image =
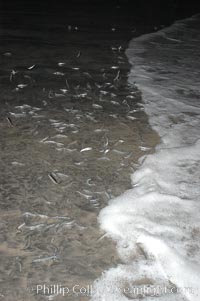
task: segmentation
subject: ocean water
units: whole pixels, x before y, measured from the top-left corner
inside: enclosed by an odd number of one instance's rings
[[[148,117],[150,124],[160,137],[160,142],[157,146],[154,153],[146,155],[140,158],[140,165],[137,171],[132,174],[132,188],[120,196],[109,201],[109,205],[100,211],[99,220],[102,229],[116,241],[119,255],[123,263],[104,272],[94,285],[95,292],[91,300],[156,300],[171,301],[186,300],[197,301],[200,297],[200,190],[199,182],[200,178],[200,88],[199,84],[200,76],[200,15],[176,22],[172,25],[155,33],[143,35],[138,38],[132,39],[126,52],[127,56],[132,67],[128,77],[129,85],[142,91],[143,107]]]

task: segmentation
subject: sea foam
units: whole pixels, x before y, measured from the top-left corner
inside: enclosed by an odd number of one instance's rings
[[[129,76],[129,86],[137,86],[142,92],[144,109],[149,118],[149,123],[160,137],[160,143],[156,148],[155,153],[140,158],[140,168],[131,176],[133,188],[116,198],[111,200],[108,206],[101,211],[99,217],[99,222],[102,229],[117,242],[117,248],[123,264],[104,272],[101,278],[94,283],[94,293],[91,300],[118,300],[122,301],[142,297],[146,300],[165,300],[174,301],[183,300],[200,301],[200,295],[200,169],[200,59],[200,15],[174,23],[174,24],[155,33],[144,35],[131,41],[126,53],[132,66]],[[141,288],[140,294],[132,291],[134,287]],[[149,286],[150,291],[144,291]]]

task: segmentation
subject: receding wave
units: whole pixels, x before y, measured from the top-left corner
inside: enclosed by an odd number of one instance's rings
[[[129,85],[138,87],[142,91],[144,108],[149,118],[149,122],[152,127],[160,136],[160,143],[156,148],[155,153],[140,158],[140,167],[132,176],[132,188],[119,197],[111,200],[108,206],[100,212],[99,221],[102,229],[116,241],[119,254],[124,263],[105,272],[94,284],[94,292],[92,300],[127,300],[141,298],[145,300],[187,300],[198,301],[200,294],[200,187],[200,88],[199,82],[200,58],[200,15],[177,22],[170,27],[151,34],[144,35],[131,41],[126,53],[132,66],[129,76]]]

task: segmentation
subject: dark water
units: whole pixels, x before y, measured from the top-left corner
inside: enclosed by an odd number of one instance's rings
[[[86,286],[99,276],[103,270],[119,262],[114,246],[99,230],[97,220],[99,210],[105,206],[111,198],[120,194],[131,186],[129,176],[137,167],[137,159],[156,144],[157,138],[150,128],[140,103],[141,95],[137,88],[131,91],[127,83],[128,64],[124,53],[128,40],[135,35],[154,30],[154,22],[131,21],[130,15],[120,13],[120,8],[108,9],[102,23],[103,11],[100,15],[91,7],[72,7],[65,12],[61,9],[55,12],[52,6],[31,7],[24,9],[22,4],[14,8],[8,3],[3,3],[1,12],[0,58],[0,101],[1,105],[0,138],[0,173],[1,221],[0,225],[1,257],[0,283],[2,300],[63,300],[62,295],[41,290],[37,293],[37,285],[58,285],[71,288],[66,300],[85,300],[89,298],[83,294],[76,295],[72,290],[75,285]],[[163,25],[159,20],[157,28]]]

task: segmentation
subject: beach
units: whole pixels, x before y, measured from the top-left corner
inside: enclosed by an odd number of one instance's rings
[[[102,14],[94,13],[94,7],[89,9],[72,7],[69,13],[63,13],[60,6],[60,15],[55,13],[51,5],[47,8],[41,4],[41,7],[30,7],[25,11],[23,4],[16,9],[6,8],[1,12],[0,85],[1,120],[0,125],[0,148],[1,202],[0,207],[1,251],[1,298],[6,301],[15,300],[88,300],[96,298],[94,282],[111,269],[120,269],[126,262],[126,234],[120,250],[118,239],[112,235],[112,219],[109,225],[111,234],[102,224],[103,211],[115,198],[132,189],[134,182],[131,177],[140,167],[148,154],[153,154],[160,141],[159,134],[152,127],[143,99],[143,92],[134,79],[130,81],[131,69],[126,53],[130,39],[144,34],[160,30],[171,23],[174,16],[168,21],[158,19],[146,23],[135,14],[135,22],[131,21],[132,17],[121,13],[120,7],[108,8],[102,23]],[[129,229],[126,223],[120,221],[118,213],[115,217],[121,229]],[[138,254],[130,254],[129,259],[134,260]],[[126,298],[133,298],[129,293],[125,293]],[[138,257],[145,258],[141,250]],[[116,296],[113,292],[114,301]]]
[[[25,12],[26,26],[19,23],[12,29],[12,23],[4,21],[1,36],[1,132],[1,272],[1,294],[5,300],[17,299],[36,300],[45,300],[49,298],[63,299],[62,288],[67,287],[71,289],[67,296],[67,300],[74,300],[75,294],[72,289],[76,285],[84,287],[93,283],[105,269],[115,266],[121,262],[113,242],[99,228],[97,217],[100,211],[112,199],[131,187],[130,175],[138,168],[138,158],[152,151],[159,138],[151,129],[141,103],[141,92],[136,88],[130,90],[127,80],[129,65],[124,52],[129,38],[132,34],[130,27],[114,28],[110,24],[103,27],[98,22],[92,26],[88,22],[88,15],[77,24],[60,22],[52,24],[40,18],[36,26],[32,20],[40,13],[31,11]],[[78,293],[78,300],[89,300],[90,294]],[[13,11],[4,12],[3,18],[12,19]],[[50,290],[44,289],[44,284]]]

